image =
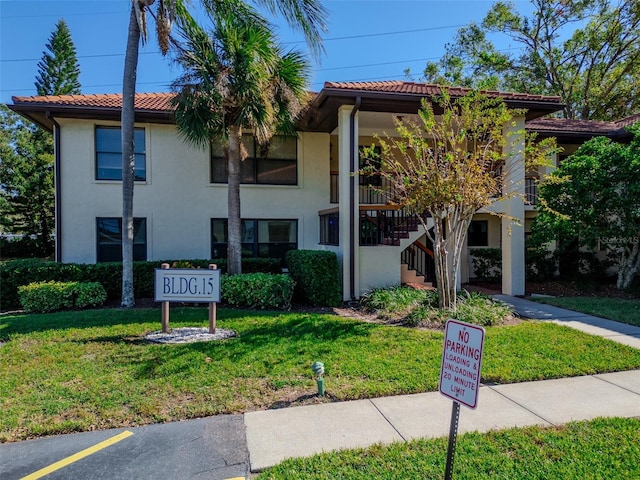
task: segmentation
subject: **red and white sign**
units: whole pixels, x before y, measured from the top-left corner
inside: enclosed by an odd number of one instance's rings
[[[485,332],[482,327],[450,319],[446,323],[442,362],[441,366],[439,388],[441,394],[472,409],[477,407],[478,396]]]

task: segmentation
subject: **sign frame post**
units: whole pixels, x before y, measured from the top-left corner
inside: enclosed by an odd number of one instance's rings
[[[161,310],[162,332],[167,334],[169,331],[169,322],[170,308],[169,301],[163,301],[161,306]],[[167,263],[162,263],[161,268],[166,270],[170,268],[170,265]]]
[[[169,317],[170,311],[169,302],[183,302],[208,303],[209,333],[214,334],[216,329],[217,305],[221,298],[221,273],[216,264],[209,264],[209,269],[170,269],[169,263],[163,263],[160,268],[155,270],[154,300],[161,303],[162,333],[169,333]]]
[[[477,406],[480,383],[485,334],[485,330],[480,326],[458,321],[453,319],[448,319],[445,326],[445,334],[439,384],[440,393],[453,401],[445,474],[445,480],[452,480],[460,410],[460,404],[474,410]]]
[[[217,302],[209,302],[209,333],[214,335],[216,330],[217,310]],[[209,264],[209,270],[217,270],[217,264]]]

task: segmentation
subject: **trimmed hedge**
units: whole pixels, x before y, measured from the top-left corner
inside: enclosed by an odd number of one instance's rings
[[[341,305],[342,299],[338,261],[335,252],[312,250],[292,250],[287,253],[285,258],[291,275],[296,282],[296,296],[301,300],[312,305],[329,307]]]
[[[18,292],[22,306],[27,313],[42,313],[79,308],[77,309],[101,306],[105,301],[107,297],[105,290],[100,283],[93,282],[89,283],[73,282],[60,282],[51,281],[40,283],[32,283],[18,287]]]
[[[288,274],[282,274],[252,273],[248,274],[226,275],[221,278],[222,301],[230,306],[249,308],[272,309],[289,309],[293,295],[295,282]]]
[[[122,267],[120,262],[89,264],[64,264],[33,259],[7,261],[0,264],[0,309],[7,310],[21,307],[17,287],[31,283],[54,281],[61,282],[98,282],[105,288],[108,300],[117,300],[121,297]],[[150,298],[154,296],[154,273],[156,268],[160,268],[162,263],[168,263],[176,268],[208,268],[208,264],[215,263],[223,273],[226,269],[226,259],[198,259],[194,260],[164,261],[152,261],[134,262],[134,293],[137,298]],[[243,271],[247,273],[281,273],[280,259],[264,258],[247,258],[242,261]]]

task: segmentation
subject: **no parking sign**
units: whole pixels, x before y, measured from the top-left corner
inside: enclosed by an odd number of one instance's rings
[[[439,390],[441,394],[472,409],[477,407],[478,396],[485,332],[482,327],[450,319],[446,322],[445,331],[445,337],[440,375]]]
[[[485,333],[483,327],[450,319],[446,323],[439,386],[439,390],[441,394],[453,400],[453,404],[445,473],[445,480],[452,480],[460,406],[462,404],[473,410],[477,407]]]

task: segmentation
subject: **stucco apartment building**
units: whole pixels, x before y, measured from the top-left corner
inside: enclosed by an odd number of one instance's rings
[[[422,99],[439,95],[441,86],[401,81],[328,83],[316,94],[299,124],[298,136],[274,138],[266,157],[260,154],[253,138],[247,134],[243,141],[249,153],[242,172],[241,203],[243,223],[243,255],[281,257],[288,249],[315,249],[335,251],[341,263],[344,300],[356,299],[373,288],[397,284],[430,272],[427,242],[417,223],[401,209],[388,206],[385,197],[375,192],[384,187],[359,178],[359,147],[371,145],[374,134],[394,134],[394,116],[415,118]],[[201,151],[184,143],[178,136],[169,104],[172,93],[136,94],[135,171],[134,207],[135,227],[134,257],[148,260],[218,258],[226,256],[227,177],[219,145]],[[36,97],[14,97],[10,108],[54,133],[56,190],[56,261],[87,263],[119,260],[121,223],[120,94]],[[494,211],[508,214],[502,218],[483,211],[476,213],[466,248],[501,247],[503,263],[503,293],[516,295],[525,294],[525,234],[535,213],[536,179],[547,171],[525,172],[520,143],[506,146],[511,167],[504,187],[524,194],[492,205]],[[528,128],[570,144],[600,133],[613,135],[625,125],[611,124],[587,127],[543,117],[563,108],[560,97],[513,93],[489,92],[503,99],[510,108],[525,109],[526,113],[516,119],[516,129]],[[460,271],[463,283],[474,274],[469,260]],[[453,97],[464,95],[468,90],[450,87],[449,94]]]

